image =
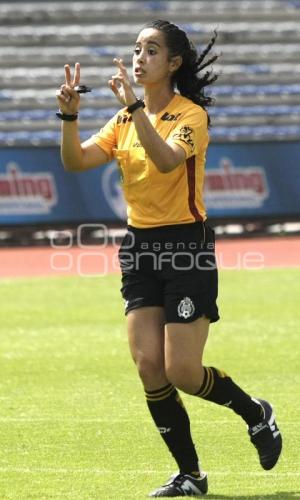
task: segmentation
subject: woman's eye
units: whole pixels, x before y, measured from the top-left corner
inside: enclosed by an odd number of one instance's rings
[[[149,55],[154,55],[156,53],[155,50],[156,49],[149,49],[148,51]]]
[[[139,48],[135,48],[134,50],[134,54],[139,54],[140,53],[140,49]]]

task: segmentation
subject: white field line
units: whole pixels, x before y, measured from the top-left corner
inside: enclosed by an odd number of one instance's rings
[[[58,417],[53,417],[55,418],[49,417],[0,417],[0,423],[11,422],[22,423],[22,422],[26,423],[27,422],[32,423],[37,422],[50,422],[48,423],[57,422],[83,423],[96,422],[94,423],[113,422],[111,423],[131,422],[131,419],[121,419],[101,418],[96,417],[94,418]],[[146,419],[139,421],[146,422]]]
[[[78,473],[114,474],[118,473],[123,475],[134,474],[170,474],[170,471],[156,470],[149,469],[127,470],[129,469],[121,470],[100,469],[94,468],[64,468],[42,467],[0,467],[0,473],[32,473],[30,474],[39,473],[61,473],[63,474]],[[266,472],[254,472],[246,471],[242,472],[228,471],[213,471],[208,474],[211,476],[241,476],[266,477]],[[268,472],[267,476],[281,477],[300,476],[300,472],[298,471],[290,472]]]
[[[119,418],[119,419],[93,417],[95,418],[87,418],[65,417],[53,417],[55,418],[47,417],[0,417],[0,423],[67,423],[74,424],[95,423],[124,424],[128,423],[132,423],[132,419]],[[232,421],[229,417],[229,419],[223,419],[212,421],[206,421],[205,423],[200,420],[199,421],[203,427],[212,426],[214,427],[218,425],[232,425]],[[288,420],[284,419],[281,423],[287,424],[290,426],[294,426],[299,425],[299,421],[295,420]],[[151,421],[146,418],[144,419],[140,419],[139,422],[147,425],[147,424],[151,425]],[[197,423],[195,419],[194,425]]]
[[[0,417],[0,423],[52,423],[72,423],[76,424],[89,423],[106,423],[113,424],[132,423],[132,419],[128,419],[122,418],[118,419],[106,418],[92,418],[60,417],[53,417],[55,418],[47,417]],[[232,425],[231,419],[223,419],[225,420],[209,421],[205,422],[205,425],[205,426],[210,425],[215,427],[215,426],[220,424],[224,425]],[[152,423],[150,420],[145,418],[146,419],[139,419],[139,422],[142,423],[151,425]]]

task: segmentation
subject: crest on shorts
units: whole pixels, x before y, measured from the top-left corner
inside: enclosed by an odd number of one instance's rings
[[[195,311],[195,307],[193,301],[188,297],[184,297],[179,304],[177,309],[178,313],[178,316],[183,318],[186,319],[190,318],[194,313]]]

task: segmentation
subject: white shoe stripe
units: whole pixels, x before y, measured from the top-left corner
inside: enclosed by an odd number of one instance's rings
[[[272,412],[270,419],[269,418],[268,423],[270,426],[274,423],[275,419],[275,414]]]

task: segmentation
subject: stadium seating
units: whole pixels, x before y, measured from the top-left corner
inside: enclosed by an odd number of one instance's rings
[[[94,88],[91,95],[84,96],[80,117],[80,121],[83,138],[99,129],[119,107],[113,94],[107,86],[107,81],[115,70],[112,64],[113,57],[121,56],[129,68],[135,38],[141,26],[151,19],[166,18],[181,25],[200,50],[209,40],[213,29],[217,28],[219,34],[216,52],[223,54],[213,68],[220,75],[218,81],[211,90],[217,105],[210,110],[213,126],[211,133],[213,140],[245,140],[294,139],[300,137],[300,0],[257,0],[141,1],[115,1],[5,2],[0,5],[0,145],[19,144],[57,144],[59,140],[59,124],[55,116],[56,105],[55,90],[63,80],[63,65],[67,62],[72,65],[79,60],[82,66],[82,81]]]

